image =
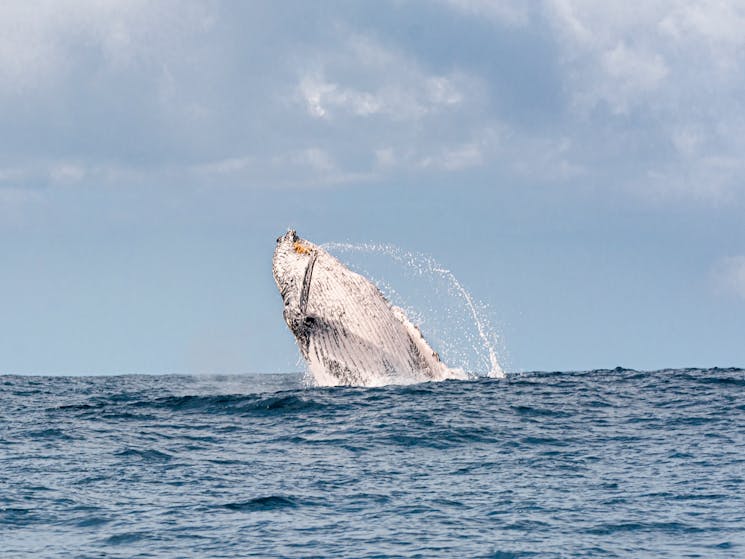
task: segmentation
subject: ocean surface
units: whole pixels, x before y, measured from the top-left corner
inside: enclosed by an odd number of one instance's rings
[[[502,378],[371,388],[304,388],[300,374],[215,377],[173,376],[46,377],[0,376],[0,557],[158,557],[422,557],[556,558],[561,557],[745,557],[745,371],[733,369],[640,371],[619,369],[584,372],[524,373]]]

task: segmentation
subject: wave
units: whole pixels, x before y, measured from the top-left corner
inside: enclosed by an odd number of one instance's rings
[[[271,495],[269,496],[257,497],[247,501],[222,504],[221,507],[232,511],[246,512],[263,511],[267,511],[291,508],[295,508],[306,503],[296,498],[280,495]]]
[[[312,397],[312,393],[303,389],[294,393],[279,393],[260,395],[195,395],[169,396],[143,399],[140,395],[119,395],[87,402],[59,406],[46,410],[73,414],[79,417],[92,419],[99,418],[128,420],[148,420],[156,417],[153,413],[167,411],[184,413],[244,415],[249,416],[279,415],[320,410],[327,405],[321,401]],[[55,430],[49,430],[35,434],[39,436],[61,436]]]
[[[194,395],[165,397],[150,401],[140,401],[133,404],[135,406],[166,409],[174,411],[196,411],[204,413],[224,413],[254,415],[268,415],[299,411],[305,411],[323,408],[324,404],[312,398],[296,394],[277,394],[273,395],[243,395],[209,396]]]

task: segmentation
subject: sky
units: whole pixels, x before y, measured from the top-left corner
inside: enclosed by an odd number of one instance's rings
[[[500,357],[509,371],[745,365],[745,4],[738,2],[653,1],[642,3],[563,0],[490,2],[483,0],[340,2],[101,1],[73,0],[0,3],[0,373],[59,374],[280,372],[299,370],[298,352],[282,317],[282,305],[270,271],[275,239],[290,226],[313,242],[383,243],[430,256],[449,269],[477,301],[500,344]],[[371,271],[383,283],[415,293],[431,289],[422,278]]]

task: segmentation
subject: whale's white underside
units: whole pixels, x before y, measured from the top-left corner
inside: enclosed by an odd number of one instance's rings
[[[278,239],[273,262],[274,276],[285,304],[284,316],[308,365],[309,371],[320,386],[344,385],[367,386],[467,377],[462,371],[448,368],[426,341],[419,330],[407,318],[402,310],[390,304],[375,285],[359,274],[353,272],[321,248],[298,237],[293,230]]]

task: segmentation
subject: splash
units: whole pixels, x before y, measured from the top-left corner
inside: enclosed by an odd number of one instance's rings
[[[374,253],[383,255],[393,260],[418,276],[434,276],[442,278],[447,284],[450,292],[456,295],[469,318],[469,326],[476,330],[477,338],[471,347],[489,367],[486,376],[494,378],[505,378],[505,372],[500,364],[495,346],[501,345],[499,337],[491,326],[487,318],[484,306],[476,302],[470,294],[450,270],[442,266],[431,255],[409,252],[390,244],[363,243],[359,244],[331,242],[320,246],[331,253]],[[375,282],[387,296],[397,304],[401,304],[401,295],[387,282],[376,278]],[[462,348],[454,347],[452,342],[445,339],[440,341],[449,348],[451,356],[465,363],[466,351]],[[406,307],[407,314],[421,323],[423,319],[422,315]]]

